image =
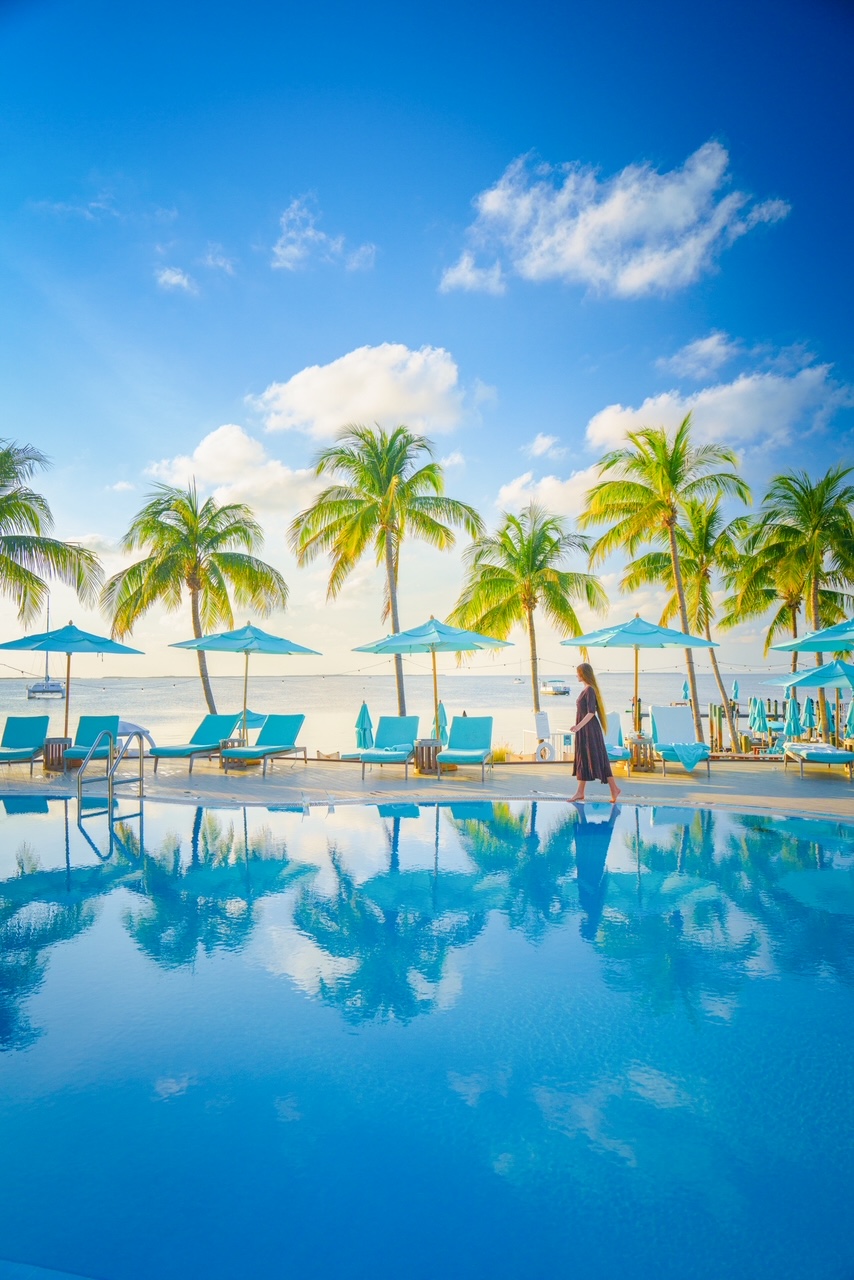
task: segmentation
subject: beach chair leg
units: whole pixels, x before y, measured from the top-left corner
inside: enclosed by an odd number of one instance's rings
[[[799,760],[800,772],[800,778],[803,779],[804,775],[804,764],[803,759]]]
[[[363,760],[361,767],[361,777],[362,781],[364,781],[365,775],[365,763]]]
[[[707,780],[711,781],[710,780],[710,760],[706,759],[707,771]]]

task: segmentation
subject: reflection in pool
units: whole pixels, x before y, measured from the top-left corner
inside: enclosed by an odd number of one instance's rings
[[[54,802],[4,800],[0,824],[0,1133],[5,1173],[0,1209],[0,1258],[107,1280],[149,1277],[424,1276],[842,1277],[854,1273],[846,1191],[854,1174],[850,1065],[854,1033],[854,825],[674,809],[526,804],[219,810],[146,804],[143,814]]]

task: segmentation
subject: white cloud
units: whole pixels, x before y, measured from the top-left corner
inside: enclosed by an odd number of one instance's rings
[[[691,155],[681,167],[661,174],[649,164],[629,165],[611,178],[601,179],[595,170],[575,162],[555,167],[533,164],[527,155],[514,160],[496,184],[475,198],[477,215],[468,233],[472,245],[493,257],[491,265],[479,265],[471,249],[443,276],[440,288],[484,289],[496,293],[506,268],[529,282],[556,280],[585,285],[595,291],[621,297],[670,292],[691,284],[712,269],[721,251],[759,224],[777,222],[789,213],[789,205],[777,199],[754,203],[750,194],[736,190],[721,194],[729,179],[729,154],[721,144],[711,140]]]
[[[79,217],[86,221],[97,222],[106,217],[120,219],[121,215],[116,207],[113,195],[105,190],[89,201],[77,203],[44,200],[32,202],[31,207],[38,211],[60,216]]]
[[[656,367],[663,371],[673,373],[680,377],[702,380],[714,374],[723,366],[741,354],[743,349],[739,343],[732,341],[726,333],[719,331],[714,331],[706,337],[690,342],[670,357],[662,358],[656,361]]]
[[[459,467],[465,466],[466,460],[464,454],[459,450],[455,450],[446,456],[440,459],[440,463],[444,468]]]
[[[500,488],[496,504],[500,509],[517,512],[533,501],[552,513],[563,516],[576,517],[585,507],[585,495],[598,478],[598,469],[595,465],[588,468],[572,472],[566,480],[551,474],[535,481],[533,471],[528,471],[515,478]]]
[[[366,270],[374,266],[377,246],[367,243],[348,251],[344,235],[331,236],[317,226],[318,217],[310,197],[302,196],[293,199],[280,218],[281,235],[273,247],[272,268],[293,271],[305,266],[312,257],[326,263],[343,262],[347,270]]]
[[[533,459],[544,457],[556,459],[566,455],[566,450],[559,446],[559,440],[557,436],[538,433],[534,440],[523,446],[521,450]]]
[[[134,484],[128,481],[120,480],[113,484],[106,486],[107,490],[114,492],[125,492],[134,490],[135,488]]]
[[[393,425],[403,422],[415,430],[447,431],[455,427],[461,418],[462,404],[458,368],[450,353],[443,348],[425,347],[415,351],[402,344],[385,344],[361,347],[325,365],[308,366],[283,383],[274,383],[251,402],[263,413],[267,430],[299,430],[317,439],[328,439],[350,423]]]
[[[250,436],[238,424],[226,424],[206,435],[190,455],[180,455],[153,463],[147,469],[147,474],[161,483],[183,487],[194,478],[201,489],[212,491],[219,502],[246,502],[255,507],[292,512],[305,505],[318,485],[311,471],[291,469],[277,459],[270,457],[262,443]]]
[[[234,269],[235,265],[234,261],[225,254],[222,245],[212,243],[208,245],[207,251],[202,261],[203,265],[214,270],[220,270],[229,275],[234,275]]]
[[[473,253],[465,250],[456,264],[444,270],[438,288],[444,293],[459,289],[471,292],[484,292],[498,297],[506,292],[506,286],[500,261],[486,267],[479,267],[476,263]]]
[[[621,445],[627,432],[647,426],[662,426],[673,430],[691,411],[695,438],[700,442],[724,442],[733,446],[781,445],[791,440],[797,431],[823,428],[836,409],[853,404],[851,389],[834,382],[830,376],[831,366],[824,364],[803,368],[793,375],[765,372],[742,374],[732,382],[715,384],[686,396],[674,390],[646,399],[638,408],[610,405],[590,419],[586,432],[587,442],[594,448],[611,448]]]
[[[198,294],[198,287],[190,276],[180,268],[174,267],[163,267],[155,272],[158,285],[162,288],[168,290],[179,289],[191,294]]]
[[[365,243],[349,254],[345,264],[348,271],[371,270],[375,265],[377,246],[372,243]]]

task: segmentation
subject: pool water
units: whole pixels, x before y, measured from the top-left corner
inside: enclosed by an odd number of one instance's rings
[[[854,1163],[851,1059],[854,1046],[854,825],[676,809],[543,803],[218,810],[123,802],[111,813],[71,802],[5,799],[0,807],[0,1260],[0,1278],[39,1276],[35,1268],[106,1280],[262,1277],[461,1277],[850,1278],[854,1273],[850,1202]]]

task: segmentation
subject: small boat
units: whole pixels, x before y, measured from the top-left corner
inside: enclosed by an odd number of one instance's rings
[[[551,680],[540,682],[540,693],[545,695],[560,696],[566,696],[572,694],[572,686],[568,681],[562,680]]]
[[[44,679],[35,682],[27,686],[27,699],[34,699],[53,698],[64,699],[66,695],[65,682],[61,680],[51,679],[49,668],[49,654],[45,652],[45,668]],[[50,610],[48,602],[47,613],[47,623],[46,630],[50,632]]]

